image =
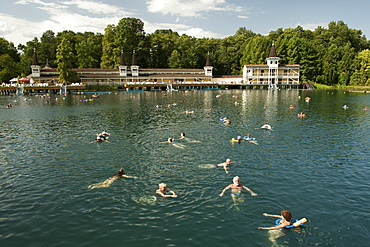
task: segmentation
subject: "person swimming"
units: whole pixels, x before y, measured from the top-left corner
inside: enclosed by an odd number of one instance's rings
[[[158,185],[158,189],[156,191],[155,196],[168,197],[175,197],[173,198],[177,197],[177,196],[174,191],[173,191],[168,188],[167,188],[165,183],[161,183]],[[170,193],[172,194],[167,194],[167,192]]]
[[[223,168],[227,174],[228,173],[229,173],[228,169],[230,168],[231,161],[232,160],[228,158],[225,162],[217,164],[217,165],[214,166],[217,167],[223,167]]]
[[[281,218],[279,225],[272,227],[260,227],[257,229],[270,229],[268,230],[275,229],[279,229],[284,228],[291,225],[292,214],[291,213],[289,210],[284,210],[280,212],[280,215],[273,215],[265,213],[262,214],[265,216],[272,217]]]
[[[262,125],[260,128],[263,129],[267,129],[272,130],[272,129],[271,125],[267,124]]]
[[[90,142],[90,144],[96,142],[108,142],[109,144],[109,141],[105,139],[101,136],[98,135],[100,134],[97,134],[96,139],[94,141]]]
[[[134,176],[127,176],[125,171],[122,167],[116,174],[111,177],[107,179],[103,182],[94,184],[88,186],[89,189],[102,188],[107,188],[117,179],[121,177],[130,178],[136,178],[134,179],[138,178]]]
[[[231,184],[224,188],[219,196],[223,196],[226,190],[231,189],[231,195],[234,202],[235,203],[239,202],[238,201],[237,199],[240,195],[243,188],[250,192],[252,196],[257,196],[257,194],[255,193],[250,189],[244,185],[240,183],[240,179],[239,176],[235,176],[233,179],[233,184]]]
[[[178,148],[184,149],[186,147],[185,145],[174,142],[174,139],[172,138],[167,138],[169,139],[165,142],[160,142],[163,143],[169,143]]]

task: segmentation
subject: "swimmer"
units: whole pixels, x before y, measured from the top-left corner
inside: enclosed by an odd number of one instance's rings
[[[267,124],[265,124],[259,128],[263,129],[267,129],[272,130],[272,129],[271,125]]]
[[[291,225],[292,214],[291,213],[289,210],[284,210],[280,212],[280,215],[273,215],[265,213],[263,213],[264,216],[271,217],[281,218],[281,219],[278,226],[270,227],[258,227],[258,229],[268,229],[270,230],[275,229],[279,229],[284,228],[290,225]]]
[[[226,159],[226,161],[222,163],[216,165],[216,167],[223,167],[223,169],[224,169],[226,173],[230,173],[228,171],[229,167],[230,169],[231,159]]]
[[[365,107],[364,110],[367,111],[369,110],[369,107]]]
[[[100,136],[99,135],[98,133],[97,136],[95,140],[91,142],[90,143],[90,144],[96,142],[102,142],[102,141],[110,143],[109,142],[109,141]]]
[[[234,142],[241,143],[243,141],[241,136],[238,136],[236,139],[234,138],[233,137],[231,141],[234,143]]]
[[[307,115],[302,112],[298,114],[298,117],[301,118],[305,117]]]
[[[224,188],[220,195],[218,196],[223,196],[226,190],[227,190],[231,188],[231,195],[234,202],[235,203],[237,203],[237,198],[241,193],[242,188],[243,188],[250,192],[252,196],[257,196],[257,194],[255,193],[250,189],[244,185],[240,183],[240,178],[237,176],[236,175],[233,179],[233,184],[231,184]]]
[[[291,104],[289,108],[292,109],[295,107],[292,105]]]
[[[259,145],[256,139],[257,138],[250,137],[252,136],[248,133],[246,137],[245,135],[243,139],[249,142],[250,143],[252,143],[256,145]]]
[[[185,139],[186,137],[185,138],[185,133],[183,131],[180,135],[180,138],[178,139]]]
[[[185,145],[181,144],[175,143],[173,138],[167,138],[169,139],[165,142],[160,142],[163,143],[169,143],[178,148],[182,148],[182,149],[186,147]]]
[[[193,114],[195,112],[193,111],[185,111],[186,114]]]
[[[162,183],[158,185],[158,189],[156,190],[156,194],[155,194],[156,196],[167,197],[175,197],[173,198],[177,197],[177,196],[174,191],[173,191],[166,187],[166,184]],[[165,193],[167,193],[167,192],[171,193],[170,195]]]
[[[138,178],[134,176],[128,176],[124,174],[126,173],[125,171],[122,167],[118,172],[118,173],[107,179],[104,182],[93,184],[87,187],[90,189],[101,188],[106,188],[110,186],[115,180],[121,177],[130,178],[136,178],[134,179]]]
[[[221,122],[222,120],[224,124],[230,124],[231,122],[231,120],[226,117],[222,117],[224,118],[221,118]]]
[[[246,136],[243,138],[247,141],[251,141],[256,139],[252,137],[251,136],[248,132],[247,136]]]
[[[306,97],[305,100],[308,104],[309,103],[311,99],[310,97]]]
[[[343,105],[342,107],[343,109],[347,109],[350,108],[346,105]]]
[[[110,134],[108,132],[104,131],[100,133],[97,135],[105,140],[107,140],[109,138]]]

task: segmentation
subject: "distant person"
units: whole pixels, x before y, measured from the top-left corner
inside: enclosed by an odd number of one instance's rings
[[[156,196],[167,197],[175,197],[173,198],[177,197],[177,196],[174,191],[173,191],[168,188],[167,188],[165,183],[162,183],[158,185],[158,189],[156,190],[156,194],[155,194]],[[171,194],[166,194],[169,193]]]
[[[97,134],[96,139],[94,141],[90,142],[90,144],[96,142],[108,142],[109,144],[109,141],[100,136],[98,135],[100,134]]]
[[[221,196],[223,196],[226,190],[231,189],[231,195],[234,202],[235,203],[237,203],[237,198],[240,196],[242,188],[243,188],[250,192],[252,196],[257,196],[257,194],[255,193],[250,189],[244,185],[240,183],[240,178],[237,176],[236,175],[233,179],[233,184],[231,184],[224,188],[220,195]]]
[[[248,133],[246,137],[245,135],[244,139],[247,141],[251,141],[256,139],[250,136],[252,135]]]
[[[185,138],[185,133],[184,132],[180,134],[180,138],[178,139],[185,139],[186,137]]]
[[[280,215],[273,215],[265,213],[263,213],[264,216],[271,217],[281,218],[279,225],[272,227],[260,227],[257,229],[269,229],[267,230],[275,229],[279,229],[284,228],[287,226],[291,225],[292,214],[291,213],[289,210],[284,210],[280,212]]]
[[[87,187],[90,189],[101,188],[106,188],[110,186],[115,180],[121,177],[130,178],[138,178],[134,176],[128,176],[124,174],[126,173],[125,171],[122,167],[116,174],[109,178],[104,181],[104,182],[93,184]]]
[[[174,139],[172,138],[167,138],[169,139],[165,142],[160,142],[163,143],[169,143],[178,148],[184,149],[186,147],[185,145],[174,142]]]
[[[223,169],[224,169],[226,173],[229,173],[228,169],[230,168],[231,161],[232,160],[228,158],[225,162],[217,164],[216,166],[219,167],[223,167]]]
[[[98,136],[104,138],[102,139],[107,140],[110,136],[110,134],[108,132],[104,131],[100,133],[99,132]]]
[[[298,117],[301,118],[305,117],[307,115],[302,112],[298,114]]]
[[[271,125],[267,124],[262,125],[260,128],[263,129],[267,129],[272,130],[272,129]]]

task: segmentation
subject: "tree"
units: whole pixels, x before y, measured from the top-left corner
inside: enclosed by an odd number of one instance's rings
[[[152,62],[151,64],[153,68],[167,68],[169,65],[169,59],[172,54],[172,53],[176,48],[176,41],[178,40],[179,36],[177,32],[173,32],[173,31],[169,29],[170,30],[157,30],[152,34],[149,35],[151,54]]]
[[[0,82],[9,81],[9,80],[17,75],[17,67],[15,62],[12,57],[8,54],[4,54],[0,55]]]
[[[140,19],[134,18],[124,18],[119,21],[117,26],[115,27],[114,32],[113,57],[114,55],[115,65],[113,66],[119,66],[119,59],[122,51],[124,51],[125,57],[131,57],[133,50],[139,50],[139,44],[142,44],[142,41],[145,39],[144,24]],[[138,53],[137,56],[144,55],[139,53]]]
[[[72,62],[71,62],[74,55],[73,52],[70,41],[66,38],[64,38],[58,46],[56,55],[57,61],[56,60],[58,67],[57,66],[57,71],[59,74],[59,81],[67,84],[72,83],[79,81],[79,79],[76,72],[72,70],[73,66]]]
[[[170,68],[182,68],[181,65],[181,55],[177,50],[173,50],[171,55],[168,60],[169,61],[168,63]]]
[[[355,65],[355,70],[353,74],[350,79],[350,85],[355,85],[353,86],[359,85],[363,85],[370,86],[370,50],[366,49],[358,53],[354,63]]]
[[[102,36],[101,34],[97,34],[89,37],[87,39],[82,41],[76,45],[77,59],[78,67],[81,68],[99,68],[100,66],[102,54]]]
[[[17,66],[17,62],[19,62],[20,58],[18,53],[12,42],[8,42],[5,38],[0,38],[0,82],[9,80],[13,77],[19,74],[19,70]]]
[[[115,37],[114,32],[115,34],[115,26],[113,25],[109,25],[105,28],[105,32],[102,41],[102,52],[101,65],[100,63],[101,68],[114,68],[118,61],[118,58],[115,58],[114,54],[115,42],[114,44]]]
[[[56,50],[58,45],[58,41],[56,37],[54,32],[50,30],[46,31],[46,33],[45,31],[40,39],[39,49],[37,51],[38,58],[40,63],[45,65],[47,62],[51,67],[55,68],[56,66],[55,59],[56,61]]]

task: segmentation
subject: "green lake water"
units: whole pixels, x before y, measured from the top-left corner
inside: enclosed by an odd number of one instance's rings
[[[55,95],[45,98],[33,96],[0,97],[0,195],[0,246],[217,246],[368,246],[370,238],[370,185],[369,181],[370,113],[364,110],[370,103],[370,95],[340,91],[262,90],[226,90],[220,91],[156,92],[103,94],[91,102],[83,101],[92,94],[59,96]],[[277,215],[283,209],[289,209],[296,219],[307,218],[308,222],[302,227],[281,231],[258,230],[258,226],[273,226],[276,219],[263,216],[264,212]],[[242,193],[243,202],[235,206],[228,190],[223,197],[219,196],[221,190],[231,183],[234,176],[239,176],[242,183],[259,195],[252,197],[246,189]],[[138,179],[119,178],[109,188],[87,189],[90,184],[102,182],[121,168]],[[158,184],[163,182],[178,194],[178,198],[160,198],[152,200]],[[249,134],[256,138],[258,145],[246,142],[231,144],[230,139]],[[110,132],[109,143],[90,143],[100,131]],[[213,164],[224,162],[229,157],[233,162],[228,174],[221,168],[206,168]],[[169,137],[178,139],[183,131],[189,139],[175,141],[184,149],[165,142]],[[229,117],[233,123],[226,125],[220,121],[220,117]],[[274,130],[259,129],[264,124],[270,124]],[[296,116],[302,111],[307,115],[304,119]],[[4,108],[9,102],[14,106],[10,109]],[[305,100],[307,96],[312,98],[308,104]]]

